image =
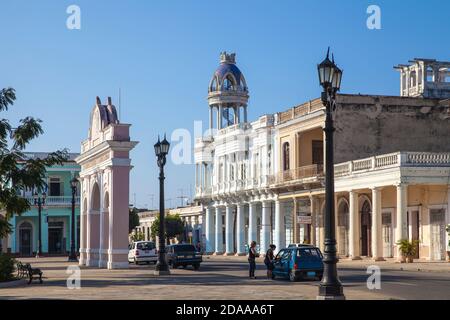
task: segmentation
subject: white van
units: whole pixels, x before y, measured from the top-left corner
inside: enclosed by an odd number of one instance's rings
[[[138,264],[141,262],[146,262],[148,265],[151,261],[156,264],[157,260],[157,255],[155,243],[150,241],[136,241],[131,244],[130,249],[128,255],[128,262]]]

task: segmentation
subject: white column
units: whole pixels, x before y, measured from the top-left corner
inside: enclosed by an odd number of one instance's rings
[[[205,219],[205,241],[206,241],[205,245],[205,249],[206,253],[210,254],[214,252],[214,235],[213,230],[214,226],[213,225],[214,219],[213,212],[213,208],[208,206],[207,208],[206,206]]]
[[[382,210],[381,205],[382,207],[381,194],[381,188],[372,188],[372,228],[371,233],[372,255],[374,261],[384,261],[383,255],[382,238],[382,230],[381,226],[382,222]]]
[[[233,242],[233,206],[229,204],[228,203],[226,207],[225,218],[225,225],[226,231],[225,229],[226,243],[226,250],[225,255],[230,255],[234,254]]]
[[[222,129],[222,121],[223,109],[221,105],[219,105],[218,110],[218,117],[217,121],[218,125],[218,130]]]
[[[213,113],[212,108],[214,107],[210,106],[209,109],[209,128],[210,130],[209,135],[213,134],[212,133],[213,123]]]
[[[247,106],[245,106],[244,109],[244,121],[246,124],[247,120]]]
[[[349,256],[354,260],[360,259],[360,230],[359,221],[358,194],[353,190],[349,192]]]
[[[244,234],[245,226],[244,205],[243,203],[239,203],[237,204],[236,235],[236,241],[237,251],[236,255],[245,255],[245,238]]]
[[[396,228],[396,232],[395,243],[402,239],[407,239],[407,184],[400,184],[395,187],[397,187],[397,197]],[[396,256],[399,257],[398,251]]]
[[[276,250],[277,252],[283,248],[285,248],[285,229],[284,218],[284,214],[282,211],[282,206],[280,201],[276,199],[275,204],[275,232],[274,241],[276,246]]]
[[[310,197],[310,201],[311,207],[310,205],[311,219],[311,236],[310,243],[314,245],[316,244],[316,221],[316,214],[315,197],[311,196]]]
[[[446,221],[446,225],[449,225],[450,223],[450,185],[448,185],[447,198],[447,204]],[[450,241],[449,233],[447,231],[445,236],[446,242],[445,240],[446,247],[447,245],[446,251],[450,251],[449,241]],[[450,262],[450,258],[448,254],[446,258],[448,262],[449,260]]]
[[[256,241],[257,239],[257,214],[256,203],[249,203],[249,224],[248,235],[248,239],[249,245],[252,241]]]
[[[271,227],[270,215],[271,211],[271,206],[269,201],[263,201],[262,204],[262,218],[261,225],[262,233],[260,247],[260,252],[261,254],[265,254],[268,249],[269,246]]]
[[[215,254],[222,254],[223,252],[223,246],[222,227],[222,211],[221,207],[216,207],[215,227]]]

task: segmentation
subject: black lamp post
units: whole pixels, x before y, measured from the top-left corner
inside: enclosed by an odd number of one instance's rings
[[[165,234],[164,230],[165,224],[164,218],[165,214],[164,201],[164,167],[166,163],[166,157],[168,153],[170,145],[165,136],[162,142],[158,136],[158,142],[154,146],[155,152],[157,159],[157,163],[160,170],[159,177],[160,188],[159,225],[159,230],[158,234],[159,238],[159,247],[158,260],[155,269],[155,275],[165,275],[170,274],[169,268],[166,260],[165,251]]]
[[[75,248],[75,208],[77,187],[78,181],[76,177],[72,177],[74,178],[69,182],[71,183],[72,199],[71,203],[72,207],[71,218],[71,241],[70,254],[68,260],[70,262],[78,262],[77,255]]]
[[[37,192],[35,192],[34,195],[34,203],[38,208],[38,247],[36,255],[36,259],[42,256],[42,207],[45,203],[46,198],[46,194],[44,191],[40,197]]]
[[[334,56],[330,62],[329,55],[329,47],[325,60],[318,65],[318,69],[320,84],[324,90],[321,95],[322,102],[326,108],[326,116],[324,132],[325,132],[325,148],[326,152],[325,177],[325,195],[326,199],[325,206],[325,219],[324,223],[325,229],[324,254],[323,263],[324,261],[324,268],[323,277],[319,287],[319,294],[317,299],[345,299],[342,285],[339,280],[337,273],[336,239],[335,238],[335,217],[334,194],[334,157],[333,138],[334,130],[332,114],[336,106],[336,92],[339,91],[342,77],[342,70],[339,69],[334,62]]]

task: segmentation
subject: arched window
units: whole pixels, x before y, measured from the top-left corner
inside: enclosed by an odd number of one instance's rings
[[[234,78],[231,74],[228,74],[223,81],[223,85],[222,86],[223,90],[229,90],[233,88],[235,86],[236,82]]]
[[[210,91],[217,91],[218,85],[217,86],[218,81],[217,83],[217,79],[215,76],[211,83],[210,87]]]
[[[416,77],[417,79],[416,71],[412,71],[410,74],[410,87],[415,87],[416,85]]]
[[[283,171],[291,170],[290,169],[290,163],[289,159],[290,155],[290,147],[288,142],[284,142],[282,150],[283,150],[283,162],[282,160],[283,166]]]

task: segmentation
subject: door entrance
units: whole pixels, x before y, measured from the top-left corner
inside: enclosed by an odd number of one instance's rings
[[[410,241],[414,241],[417,240],[416,249],[416,253],[414,257],[416,259],[420,258],[419,257],[419,241],[418,243],[419,237],[419,224],[420,226],[419,219],[419,211],[417,210],[411,210],[409,211],[408,212],[407,218],[408,226],[408,239],[409,237]]]
[[[32,254],[32,227],[30,223],[26,222],[25,222],[20,225],[19,232],[19,252],[21,256],[31,256]]]
[[[383,251],[383,257],[391,257],[393,256],[392,251],[392,237],[393,233],[392,226],[392,214],[389,212],[384,212],[386,213],[382,213],[382,229]]]
[[[366,200],[363,205],[361,212],[361,255],[364,256],[372,256],[371,251],[371,210],[370,203]]]
[[[64,248],[63,241],[63,229],[64,223],[62,222],[49,222],[48,225],[48,250],[49,254],[59,254],[63,253]]]
[[[431,209],[430,212],[431,237],[431,260],[445,260],[446,249],[445,242],[445,209]]]

